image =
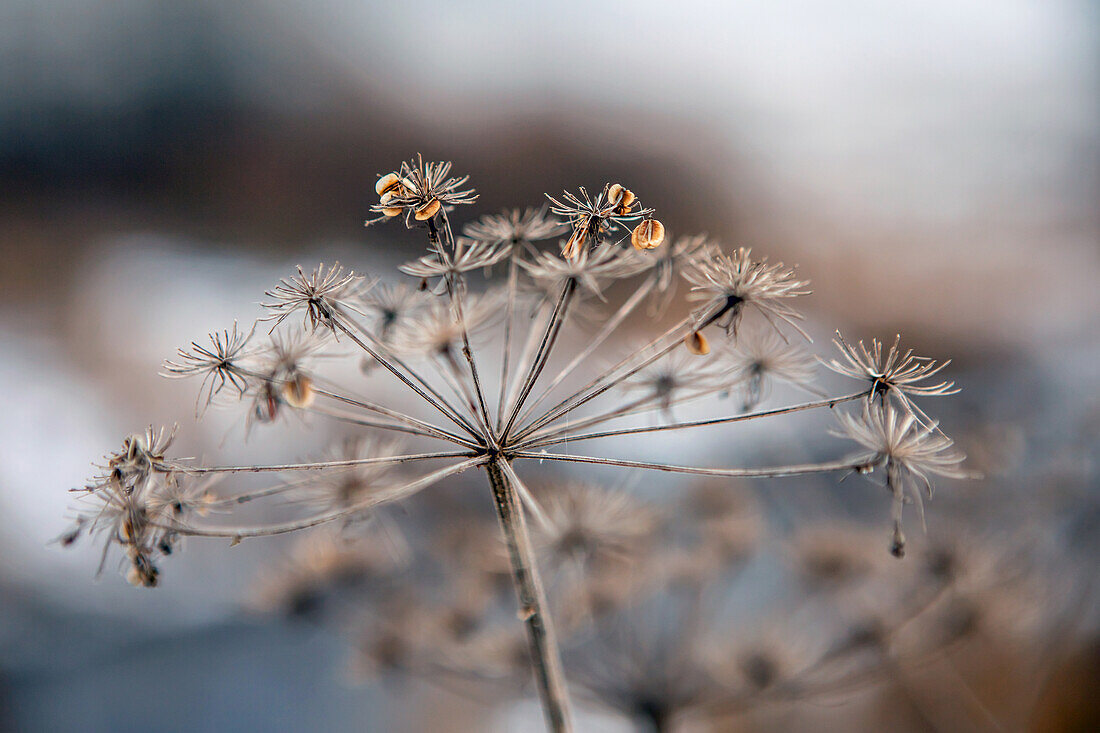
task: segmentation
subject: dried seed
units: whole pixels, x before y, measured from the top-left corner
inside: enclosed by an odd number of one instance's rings
[[[434,199],[416,210],[415,219],[419,221],[424,221],[430,219],[436,215],[441,208],[441,204],[438,199]]]
[[[696,355],[707,355],[710,351],[709,343],[706,337],[699,331],[693,331],[685,337],[684,343],[689,352]]]
[[[300,374],[284,384],[282,390],[285,401],[292,406],[296,408],[306,408],[310,406],[314,400],[315,394],[312,387],[313,381],[308,375]]]
[[[573,232],[563,248],[562,255],[565,259],[575,259],[579,254],[587,239],[587,232],[582,228],[576,228]]]
[[[394,192],[402,186],[401,180],[397,174],[391,172],[379,178],[376,184],[376,193],[382,196],[388,193]]]
[[[661,245],[665,236],[665,230],[663,224],[657,220],[653,219],[646,219],[637,225],[633,231],[631,237],[632,244],[636,250],[646,250],[655,248]]]

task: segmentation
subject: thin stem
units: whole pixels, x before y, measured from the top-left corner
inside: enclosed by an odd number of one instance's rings
[[[313,391],[325,397],[389,417],[419,429],[423,434],[474,448],[479,446],[467,439],[405,414],[374,403],[344,396],[334,392],[315,386]]]
[[[463,418],[453,406],[437,391],[399,359],[391,354],[389,356],[393,363],[381,356],[354,333],[343,322],[343,318],[334,318],[333,323],[354,342],[380,363],[400,380],[413,390],[423,399],[476,439],[480,437],[477,430]],[[406,373],[420,383],[414,383]],[[374,338],[363,332],[369,338]]]
[[[508,293],[503,341],[502,362],[497,411],[496,427],[499,433],[503,419],[511,352],[511,341],[515,304],[518,287],[518,249],[514,247],[509,262]]]
[[[657,277],[651,276],[639,287],[635,291],[611,318],[607,320],[601,329],[581,352],[567,365],[529,406],[522,416],[521,421],[527,419],[538,405],[542,403],[552,392],[555,388],[571,374],[596,351],[635,308],[640,304],[653,288]]]
[[[810,402],[784,407],[732,416],[654,426],[634,427],[575,435],[560,435],[536,438],[529,442],[520,444],[516,447],[521,450],[528,450],[563,443],[607,437],[683,429],[733,423],[808,410],[823,407],[831,408],[836,405],[861,398],[867,395],[869,391],[865,390],[860,392],[840,397]]]
[[[540,329],[530,328],[522,349],[519,360],[517,364],[516,373],[525,373],[529,370],[539,343]],[[509,387],[507,400],[503,412],[509,414],[517,398],[521,385],[521,380],[515,378]],[[547,310],[548,302],[543,298],[532,312],[530,320],[533,323],[538,322],[543,311]]]
[[[548,323],[531,367],[527,374],[523,386],[501,434],[502,443],[507,440],[509,433],[515,422],[524,403],[545,366],[564,321],[564,316],[572,295],[576,289],[576,280],[570,279],[563,285],[562,290]]]
[[[316,379],[312,389],[315,394],[351,405],[371,412],[389,417],[411,426],[407,428],[387,423],[380,423],[324,411],[317,408],[294,408],[303,411],[324,414],[332,418],[366,426],[392,430],[429,437],[434,437],[474,448],[480,447],[467,439],[401,412],[367,401],[345,396],[321,386],[322,382],[331,386],[332,381]],[[282,386],[290,383],[289,380],[275,378],[255,372],[242,370],[241,374],[269,383]]]
[[[602,424],[614,420],[652,412],[656,410],[664,413],[674,425],[675,421],[672,410],[725,390],[724,385],[694,389],[680,388],[685,394],[675,399],[663,395],[652,394],[608,411],[537,431],[528,437],[528,442],[511,446],[515,449],[525,449],[531,444],[537,443],[541,445],[544,438],[564,438],[561,442],[568,442],[571,431]]]
[[[384,464],[396,464],[421,460],[463,457],[471,457],[471,452],[440,452],[341,460],[305,463],[269,465],[225,466],[190,466],[174,463],[166,463],[157,467],[166,471],[178,471],[189,474],[267,472],[274,472],[304,470],[321,470],[331,468]]]
[[[476,420],[481,428],[481,435],[488,436],[489,432],[479,411],[474,396],[466,380],[463,370],[449,347],[438,354],[438,358],[432,360],[440,377],[446,382],[450,390],[460,401],[464,402],[474,420]],[[439,363],[446,364],[446,369]]]
[[[615,376],[614,380],[608,381],[619,369],[636,357],[637,352],[627,357],[550,410],[518,433],[515,440],[521,440],[539,428],[553,421],[602,394],[624,380],[666,355],[679,345],[679,339],[686,335],[685,326],[694,328],[694,324],[698,319],[693,315],[689,315],[654,339],[639,351],[643,351],[655,347],[670,336],[678,336],[671,343],[659,349],[652,355],[624,374]],[[715,317],[709,316],[704,322],[709,323]]]
[[[477,403],[476,413],[480,409],[480,415],[484,428],[486,439],[492,442],[492,423],[484,396],[474,355],[470,345],[469,336],[459,291],[463,286],[463,282],[456,280],[456,274],[448,272],[444,279],[453,313],[460,327],[463,344],[463,354],[468,364],[473,382]],[[429,238],[443,263],[447,256],[440,242],[438,230],[433,219],[428,219]],[[454,236],[445,212],[443,212],[444,229],[453,250],[455,245]]]
[[[277,485],[254,491],[220,498],[210,502],[207,506],[216,507],[247,503],[257,499],[280,494],[313,483],[316,479],[314,477],[281,483]]]
[[[548,605],[536,563],[533,549],[524,514],[520,509],[515,488],[507,479],[499,463],[493,460],[486,465],[501,528],[507,546],[520,608],[520,617],[525,623],[537,685],[547,725],[555,733],[572,731],[571,708],[552,622],[547,612]]]
[[[441,438],[439,435],[413,427],[396,423],[391,423],[368,419],[355,416],[329,408],[324,408],[316,406],[305,408],[296,408],[304,412],[317,415],[348,424],[397,432],[424,437]],[[456,439],[452,442],[475,449],[480,447],[473,443],[462,439]]]
[[[173,524],[165,526],[183,535],[210,537],[223,537],[238,540],[245,538],[283,534],[313,527],[359,512],[381,504],[406,498],[448,476],[461,472],[485,462],[485,456],[477,456],[426,475],[407,484],[382,490],[349,507],[310,518],[263,527],[239,528],[204,528]]]
[[[753,469],[739,468],[724,469],[714,468],[704,468],[586,456],[519,451],[510,455],[517,459],[552,460],[580,463],[659,470],[667,472],[713,476],[740,477],[777,477],[848,470],[859,470],[863,465],[844,460],[825,463],[793,465]]]
[[[660,398],[654,395],[647,395],[635,399],[606,413],[580,418],[565,425],[552,427],[545,431],[538,431],[529,438],[529,442],[518,443],[514,447],[518,449],[525,449],[531,444],[551,436],[556,437],[559,433],[563,434],[570,430],[574,430],[590,426],[604,421],[616,419],[628,415],[659,408],[660,404],[651,404]]]

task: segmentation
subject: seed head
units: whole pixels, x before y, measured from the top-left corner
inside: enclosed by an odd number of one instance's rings
[[[821,361],[830,369],[840,374],[871,382],[871,390],[868,399],[892,397],[908,412],[914,415],[926,426],[931,426],[931,419],[912,402],[911,396],[945,396],[955,394],[959,391],[952,381],[942,381],[932,384],[926,382],[949,364],[950,360],[939,363],[928,357],[915,356],[912,349],[902,352],[899,346],[900,338],[898,334],[889,350],[884,351],[882,342],[872,338],[870,349],[861,340],[855,345],[848,344],[838,330],[834,342],[841,353],[843,360]]]
[[[540,241],[550,239],[562,234],[565,228],[561,223],[547,216],[547,209],[543,208],[511,209],[498,214],[486,215],[463,228],[463,234],[468,238],[477,242],[506,246],[511,250]]]
[[[307,276],[299,265],[297,277],[281,280],[280,285],[265,293],[273,302],[261,304],[272,311],[271,315],[262,320],[274,320],[272,330],[297,311],[305,311],[304,321],[313,331],[320,327],[335,333],[335,316],[341,307],[354,308],[354,300],[363,279],[350,271],[345,272],[338,262],[325,271],[323,263]]]
[[[229,385],[242,398],[248,386],[248,375],[243,363],[256,352],[249,349],[248,344],[255,331],[255,324],[247,333],[239,331],[235,321],[232,329],[209,334],[211,346],[205,346],[193,341],[189,349],[178,349],[178,361],[165,360],[163,376],[171,378],[202,377],[196,401],[196,415],[200,415],[222,389]]]
[[[551,204],[550,211],[563,219],[572,229],[572,234],[563,247],[562,255],[569,259],[579,256],[590,242],[592,247],[597,247],[603,243],[606,236],[623,228],[627,223],[650,216],[654,210],[641,207],[633,193],[618,184],[607,184],[593,201],[585,188],[581,187],[578,195],[565,191],[560,200],[547,196]]]
[[[732,384],[742,385],[744,393],[743,410],[748,411],[754,409],[768,394],[772,381],[782,381],[815,394],[821,394],[811,386],[815,375],[816,359],[796,345],[783,341],[774,331],[755,328],[741,334],[734,345],[727,351],[726,358],[730,366],[729,376]]]
[[[725,328],[728,334],[735,335],[745,308],[754,307],[774,326],[778,327],[774,319],[780,319],[796,329],[808,340],[808,336],[797,323],[802,317],[787,301],[795,297],[809,294],[808,281],[798,279],[794,271],[781,263],[769,264],[766,259],[753,260],[749,249],[741,248],[729,254],[715,252],[697,262],[682,274],[693,285],[691,299],[705,303],[699,313],[709,313],[709,320]]]
[[[892,541],[892,552],[899,557],[904,551],[905,539],[901,529],[901,515],[903,504],[915,502],[923,522],[923,494],[932,497],[933,489],[931,478],[935,475],[952,478],[965,478],[969,474],[959,467],[965,456],[953,448],[953,441],[937,430],[935,425],[928,427],[921,425],[912,413],[901,411],[891,403],[864,404],[861,415],[842,414],[838,416],[843,430],[835,434],[855,440],[864,450],[849,457],[853,464],[885,468],[887,485],[893,497],[894,535]]]
[[[403,162],[399,171],[387,173],[379,178],[376,184],[376,191],[380,197],[379,203],[373,206],[371,210],[382,214],[381,218],[369,221],[367,225],[405,213],[406,226],[412,228],[415,222],[426,222],[457,205],[471,204],[478,198],[473,189],[462,189],[469,176],[455,177],[449,176],[452,166],[450,162],[425,162],[419,154],[416,159]]]
[[[510,250],[500,243],[477,241],[458,237],[453,252],[438,251],[432,254],[426,255],[413,262],[402,265],[398,268],[406,274],[425,279],[438,277],[442,279],[434,292],[441,295],[444,291],[448,280],[453,283],[459,282],[458,274],[474,270],[487,268],[507,257]]]
[[[637,259],[624,256],[621,251],[608,245],[595,250],[580,249],[574,258],[564,254],[560,257],[551,252],[538,252],[532,261],[520,260],[519,264],[539,285],[546,292],[558,291],[571,280],[581,289],[603,300],[603,288],[607,282],[632,276],[640,270]]]

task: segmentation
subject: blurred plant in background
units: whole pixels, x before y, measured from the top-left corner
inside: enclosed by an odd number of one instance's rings
[[[813,391],[811,359],[791,344],[789,331],[808,340],[793,302],[810,291],[793,269],[695,237],[665,244],[665,227],[620,183],[551,200],[550,210],[505,211],[454,233],[449,214],[478,197],[447,163],[425,163],[420,157],[377,179],[374,223],[398,218],[427,234],[429,253],[399,269],[421,282],[417,288],[360,277],[338,265],[298,271],[268,292],[269,340],[233,326],[166,363],[167,376],[200,377],[198,409],[223,400],[246,403],[248,429],[285,419],[328,420],[357,428],[360,435],[313,462],[220,466],[168,456],[173,434],[161,428],[128,438],[83,490],[75,527],[62,539],[69,545],[88,532],[123,550],[128,577],[135,585],[156,586],[160,562],[188,535],[242,540],[336,524],[262,593],[269,603],[309,615],[330,595],[365,594],[369,602],[346,606],[369,619],[363,649],[364,667],[407,670],[450,679],[520,679],[516,668],[532,666],[549,728],[567,731],[572,717],[562,660],[576,672],[575,687],[592,700],[662,730],[679,717],[729,715],[768,701],[825,695],[867,676],[865,657],[882,669],[910,621],[935,624],[949,590],[955,593],[957,557],[942,558],[940,577],[875,569],[859,533],[833,528],[795,542],[799,576],[809,585],[835,587],[877,578],[887,589],[867,592],[881,605],[839,625],[836,636],[799,645],[782,629],[725,629],[721,608],[763,529],[751,508],[710,495],[703,511],[686,509],[690,501],[642,505],[625,493],[583,483],[532,490],[513,465],[550,462],[736,479],[881,472],[893,506],[890,552],[905,555],[902,507],[931,496],[933,476],[963,478],[962,453],[912,399],[954,394],[953,383],[934,379],[945,365],[899,348],[837,342],[844,360],[827,366],[861,382],[858,391],[753,413],[775,379]],[[749,468],[709,468],[548,450],[608,438],[632,445],[640,439],[840,406],[839,434],[858,443],[858,453],[824,460]],[[451,513],[437,516],[427,535],[454,543],[434,561],[417,560],[418,547],[377,510],[472,468],[486,471],[505,544],[483,523]],[[659,324],[673,305],[677,275],[688,281],[695,308],[609,366],[604,360],[619,327],[648,301],[648,320]],[[216,522],[214,517],[270,497],[284,500],[292,515],[282,522]],[[740,409],[704,420],[680,421],[677,407],[741,390],[746,394]],[[591,327],[583,346],[536,392],[564,332]],[[215,495],[213,482],[248,474],[294,476],[257,488]],[[529,660],[497,593],[508,576],[518,597]],[[614,286],[629,294],[614,312],[601,318],[575,318]],[[388,374],[421,399],[419,415],[397,408]],[[906,654],[923,655],[955,639],[948,632],[923,634]],[[495,268],[502,283],[476,289],[470,274]],[[612,428],[607,423],[645,413],[650,425]],[[536,241],[569,232],[559,249],[539,250]],[[977,611],[967,607],[956,625],[967,631]],[[443,460],[444,467],[409,475],[404,471]],[[449,450],[412,450],[428,442],[446,442]],[[585,381],[574,376],[582,367],[596,375]]]

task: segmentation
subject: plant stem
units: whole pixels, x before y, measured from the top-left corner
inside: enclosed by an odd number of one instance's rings
[[[554,346],[564,320],[564,315],[569,305],[570,299],[576,290],[576,280],[569,280],[563,287],[553,312],[549,320],[533,362],[528,372],[516,402],[501,433],[501,443],[506,442],[510,432],[526,400],[538,379]]]
[[[571,710],[559,652],[552,623],[547,611],[547,602],[538,571],[525,518],[518,501],[515,488],[507,479],[500,465],[492,460],[485,467],[488,474],[501,527],[507,547],[520,608],[519,615],[525,622],[533,666],[539,693],[548,728],[555,733],[572,731]]]
[[[739,415],[652,426],[644,426],[604,431],[596,433],[549,435],[538,437],[518,444],[514,449],[529,451],[535,448],[570,442],[577,442],[590,439],[700,427],[739,422],[766,417],[786,414],[823,407],[832,408],[839,404],[861,398],[868,394],[867,389],[860,392],[838,397],[761,411],[744,413]],[[581,426],[577,424],[565,428],[571,430]]]
[[[537,406],[541,404],[559,384],[563,381],[591,356],[599,346],[603,344],[607,339],[623,321],[649,293],[656,282],[656,278],[650,277],[645,283],[636,290],[611,318],[607,320],[601,329],[591,340],[588,344],[554,379],[544,390],[538,398],[529,404],[520,420],[526,420]]]

